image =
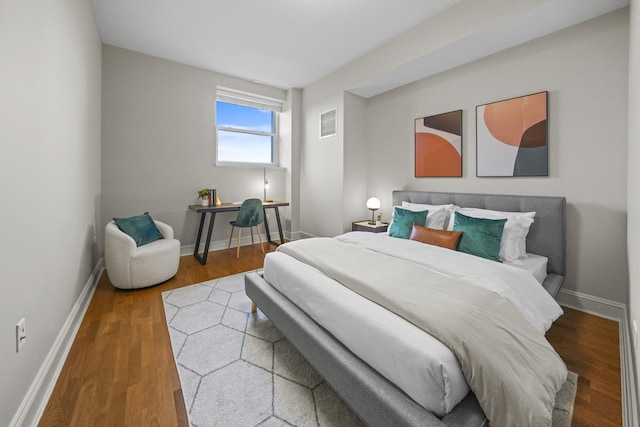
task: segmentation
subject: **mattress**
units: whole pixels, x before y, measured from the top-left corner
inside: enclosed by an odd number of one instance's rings
[[[367,300],[313,268],[279,252],[266,255],[263,275],[266,280],[333,335],[355,354],[396,385],[420,405],[442,417],[457,405],[470,391],[456,358],[446,346],[414,325],[372,302]],[[336,238],[412,262],[493,290],[512,300],[530,322],[543,333],[563,311],[544,290],[530,272],[523,269],[524,265],[508,266],[468,255],[407,240],[397,239],[381,234],[354,232]]]

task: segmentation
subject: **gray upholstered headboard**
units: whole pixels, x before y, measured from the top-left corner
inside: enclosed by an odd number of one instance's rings
[[[565,211],[566,201],[564,197],[529,196],[458,193],[454,193],[419,191],[403,191],[395,190],[393,194],[393,206],[400,205],[404,201],[437,205],[442,204],[454,204],[461,207],[468,207],[489,209],[502,211],[521,212],[535,211],[536,215],[527,237],[527,252],[545,256],[548,258],[548,278],[543,285],[554,297],[564,280],[566,258],[565,240]]]

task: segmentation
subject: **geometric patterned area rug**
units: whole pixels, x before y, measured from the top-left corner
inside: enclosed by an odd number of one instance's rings
[[[251,303],[244,290],[244,273],[168,291],[162,293],[169,332],[190,423],[193,427],[218,426],[259,426],[264,427],[287,426],[358,426],[365,425],[315,371],[262,312],[250,313]]]
[[[179,375],[190,424],[195,427],[218,426],[266,427],[293,426],[364,426],[364,424],[261,311],[250,313],[251,303],[244,290],[244,273],[163,292],[162,296],[174,356]],[[570,427],[577,386],[577,374],[570,372],[568,379],[556,397],[553,419],[553,427]]]

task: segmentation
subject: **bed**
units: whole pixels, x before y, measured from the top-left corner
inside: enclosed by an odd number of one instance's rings
[[[433,405],[428,401],[431,396],[417,396],[403,384],[378,365],[376,360],[365,360],[368,353],[357,355],[358,351],[342,337],[343,343],[337,338],[342,332],[334,326],[323,324],[333,332],[330,332],[313,319],[318,319],[316,312],[309,315],[310,311],[298,294],[298,285],[303,286],[313,275],[304,267],[293,267],[301,269],[297,276],[283,273],[286,277],[299,277],[298,281],[288,279],[291,284],[287,297],[271,283],[258,273],[248,274],[245,279],[247,294],[273,322],[364,421],[371,425],[481,426],[489,424],[475,396],[463,388],[456,393],[451,393],[451,400]],[[563,283],[565,263],[565,198],[556,197],[515,196],[427,192],[393,191],[393,206],[405,204],[455,205],[460,207],[487,209],[509,212],[537,212],[526,238],[526,252],[544,257],[547,271],[539,280],[549,295],[555,295]],[[265,262],[265,273],[275,283],[279,273],[269,273],[269,262]],[[277,255],[272,258],[283,259],[285,264],[290,263],[286,256]],[[347,235],[340,237],[344,240],[352,240],[356,237]],[[373,240],[372,235],[365,237],[361,232],[363,240]],[[456,376],[453,370],[444,377]],[[547,323],[540,327],[546,329],[551,324]],[[348,322],[356,322],[358,318],[351,318]]]

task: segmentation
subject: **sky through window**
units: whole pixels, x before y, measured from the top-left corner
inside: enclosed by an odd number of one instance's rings
[[[217,110],[216,115],[218,131],[218,151],[217,156],[219,161],[245,163],[273,163],[274,123],[274,112],[270,111],[221,101],[217,101],[216,106]]]

